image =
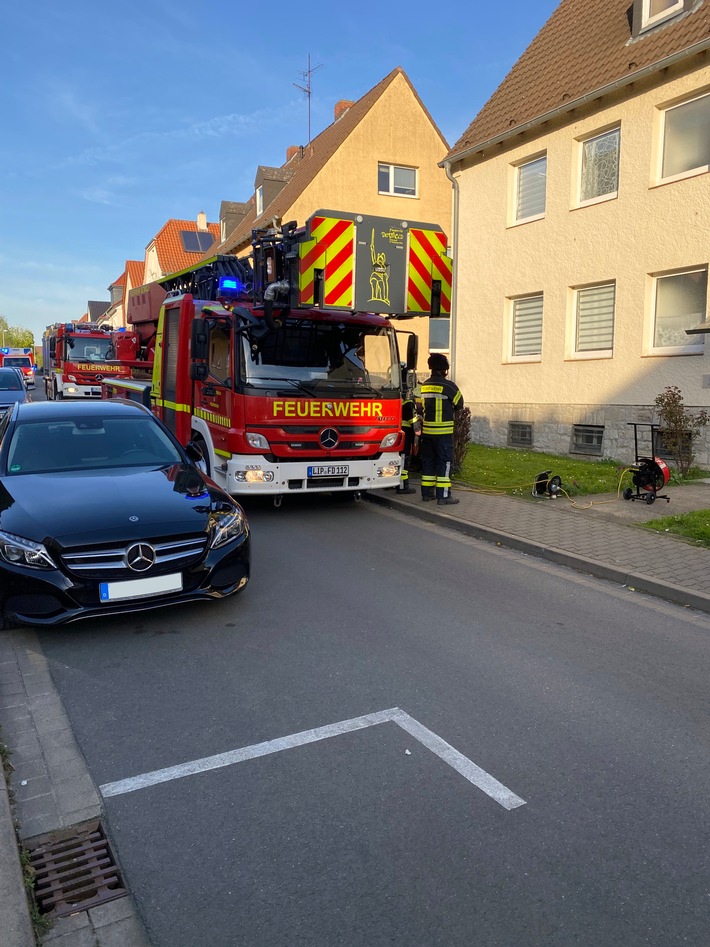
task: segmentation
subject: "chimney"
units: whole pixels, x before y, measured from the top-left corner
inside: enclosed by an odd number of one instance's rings
[[[334,121],[339,120],[356,102],[349,100],[340,100],[335,104],[334,111]]]
[[[205,212],[201,211],[197,214],[197,227],[198,231],[208,231],[207,220]]]
[[[288,163],[295,155],[299,153],[300,149],[299,146],[289,146],[286,151],[286,163]]]

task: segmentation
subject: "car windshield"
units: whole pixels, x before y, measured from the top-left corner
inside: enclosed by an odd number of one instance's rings
[[[183,459],[166,433],[149,417],[104,418],[92,415],[50,420],[20,421],[13,432],[8,454],[7,471],[9,476],[81,469],[118,469],[139,466],[163,466],[183,463]]]
[[[12,371],[6,370],[8,371],[0,371],[0,391],[15,391],[22,390],[23,385],[19,378],[18,374],[13,370]]]
[[[346,394],[365,389],[396,391],[401,383],[394,334],[390,328],[349,323],[331,323],[301,319],[286,319],[276,331],[259,340],[258,344],[252,346],[247,339],[243,344],[243,357],[247,384],[273,388],[274,382],[288,384],[307,390],[317,390],[325,385]]]

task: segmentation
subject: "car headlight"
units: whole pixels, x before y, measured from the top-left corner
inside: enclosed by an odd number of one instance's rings
[[[246,521],[244,515],[241,510],[235,507],[227,511],[213,514],[212,521],[212,535],[210,543],[210,548],[217,548],[242,535],[246,530]]]
[[[55,569],[56,567],[44,545],[0,530],[0,558],[9,563],[41,569]]]

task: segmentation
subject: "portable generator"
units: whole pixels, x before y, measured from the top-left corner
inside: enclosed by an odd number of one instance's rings
[[[635,494],[630,486],[623,491],[624,500],[642,499],[649,504],[654,503],[657,498],[664,499],[670,503],[670,497],[657,492],[666,485],[670,478],[670,469],[664,461],[657,457],[638,457],[635,466],[631,468],[632,474],[632,481],[636,489]]]

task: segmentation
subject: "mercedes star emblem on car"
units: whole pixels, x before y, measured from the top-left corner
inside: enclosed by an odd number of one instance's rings
[[[156,557],[155,551],[153,547],[146,543],[136,543],[129,547],[126,552],[125,559],[128,568],[136,572],[142,572],[146,571],[155,563]]]

